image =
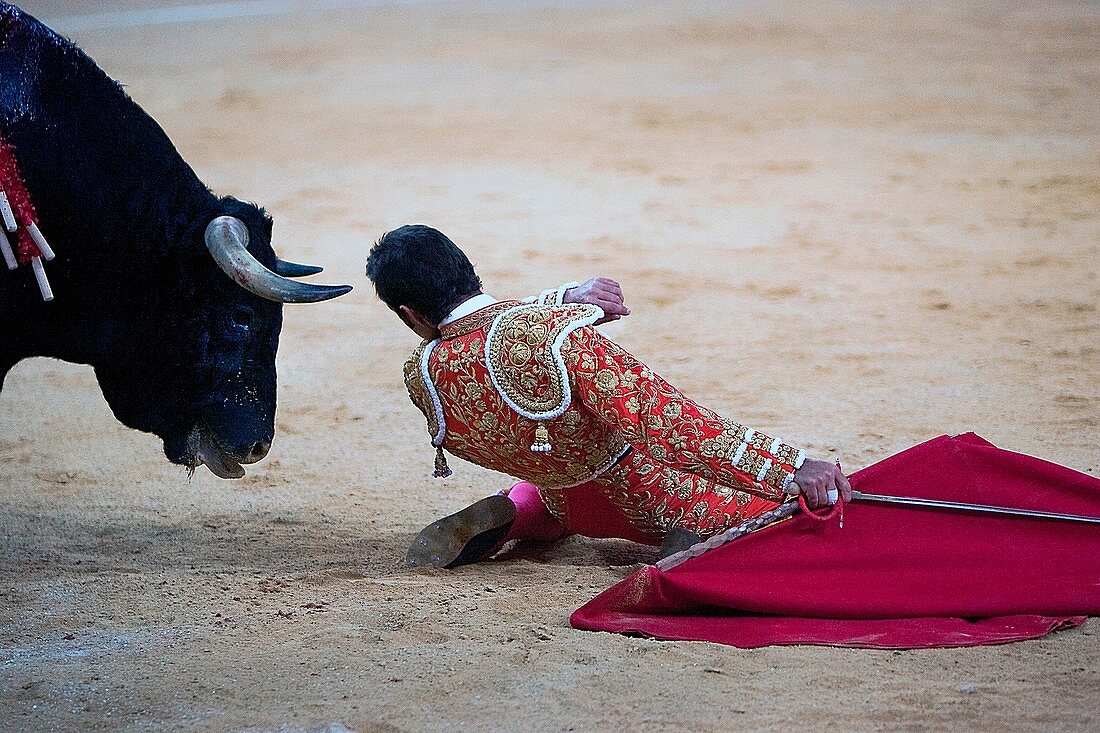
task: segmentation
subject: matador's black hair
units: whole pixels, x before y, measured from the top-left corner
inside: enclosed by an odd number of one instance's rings
[[[382,235],[371,249],[366,264],[366,274],[373,283],[379,298],[395,311],[402,305],[409,307],[434,323],[438,323],[446,317],[451,306],[463,298],[479,291],[483,285],[468,258],[448,237],[436,229],[422,225],[406,225]]]

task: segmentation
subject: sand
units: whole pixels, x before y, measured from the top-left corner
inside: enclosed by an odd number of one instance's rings
[[[116,424],[88,368],[35,359],[13,369],[0,401],[0,730],[122,730],[337,731],[1100,730],[1100,624],[1003,647],[902,652],[796,647],[748,651],[702,643],[670,643],[576,631],[566,624],[571,610],[654,557],[654,550],[624,542],[577,539],[451,572],[406,569],[403,551],[420,526],[506,484],[506,477],[454,460],[454,477],[435,481],[423,419],[405,398],[399,367],[417,340],[373,297],[361,269],[369,245],[381,232],[407,222],[432,223],[469,251],[491,293],[508,297],[599,274],[620,280],[635,314],[605,330],[700,401],[855,469],[937,434],[973,430],[1002,446],[1096,473],[1100,432],[1100,6],[1081,3],[729,3],[371,3],[309,11],[310,3],[266,3],[277,15],[103,29],[83,21],[91,3],[43,1],[25,7],[72,34],[163,125],[186,158],[213,188],[264,204],[276,219],[276,245],[284,257],[326,265],[318,281],[356,284],[353,294],[325,305],[288,307],[279,358],[278,434],[271,455],[236,483],[187,473],[163,460],[158,440]]]

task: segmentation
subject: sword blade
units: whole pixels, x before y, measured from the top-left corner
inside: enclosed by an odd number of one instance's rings
[[[914,506],[929,508],[975,512],[1053,520],[1100,524],[1100,517],[1022,509],[998,506],[935,500],[919,498],[865,493],[853,490],[852,495],[853,500]]]

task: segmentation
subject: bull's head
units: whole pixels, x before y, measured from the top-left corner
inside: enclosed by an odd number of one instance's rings
[[[205,247],[189,246],[169,271],[175,281],[153,283],[146,296],[152,305],[144,314],[131,313],[112,322],[122,333],[112,334],[112,341],[130,344],[123,358],[117,353],[95,366],[105,396],[119,420],[131,427],[161,436],[168,459],[192,469],[204,464],[222,479],[244,476],[242,465],[257,462],[266,455],[273,439],[276,396],[275,356],[281,327],[283,303],[312,303],[336,297],[351,290],[350,286],[312,285],[289,279],[320,272],[320,268],[278,260],[271,246],[271,220],[258,207],[228,198],[219,201],[221,213],[191,226],[192,236],[201,239]]]
[[[288,279],[320,270],[279,261],[271,245],[271,221],[259,207],[214,195],[183,160],[159,125],[78,48],[17,8],[0,0],[0,133],[15,150],[21,175],[57,255],[49,271],[57,299],[44,304],[25,273],[0,272],[0,387],[7,370],[24,357],[47,356],[93,365],[109,406],[124,425],[160,436],[168,459],[193,469],[204,464],[220,477],[241,477],[241,465],[258,461],[267,453],[273,438],[276,397],[275,359],[284,303],[316,302],[344,294],[350,287],[308,285]]]

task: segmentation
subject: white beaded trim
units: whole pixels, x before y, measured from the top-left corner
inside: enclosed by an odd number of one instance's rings
[[[429,343],[425,348],[420,358],[419,367],[420,374],[425,387],[432,401],[436,416],[438,429],[436,435],[431,438],[432,447],[440,448],[443,444],[446,432],[445,420],[442,405],[435,387],[431,379],[428,368],[430,358],[436,347],[441,343],[441,339],[437,338]]]
[[[770,459],[766,459],[761,469],[756,476],[756,481],[763,482],[765,478],[767,473],[773,465],[773,461]]]
[[[737,450],[731,458],[731,464],[736,467],[755,434],[756,432],[753,428],[748,428]]]
[[[521,416],[536,421],[552,420],[562,415],[573,401],[566,367],[560,352],[566,338],[575,330],[593,324],[605,315],[598,306],[590,306],[596,311],[591,316],[580,318],[568,324],[559,334],[551,346],[551,353],[557,367],[562,390],[562,399],[558,406],[548,411],[537,413],[526,411],[514,402],[501,386],[494,368],[490,351],[496,330],[506,315],[514,314],[521,310],[542,307],[536,304],[518,305],[501,313],[493,322],[486,336],[485,349],[485,360],[492,383],[506,404]]]

